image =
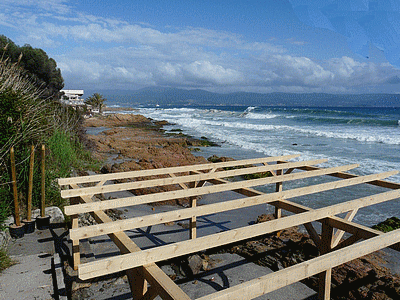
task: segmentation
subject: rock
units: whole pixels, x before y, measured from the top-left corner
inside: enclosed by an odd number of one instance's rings
[[[113,170],[112,169],[113,166],[111,164],[107,164],[103,166],[100,171],[103,175],[104,174],[112,173]]]
[[[50,224],[57,224],[64,223],[65,221],[64,215],[61,210],[61,209],[55,206],[51,206],[53,207],[46,207],[45,210],[45,215],[47,215],[51,217],[50,220]],[[40,216],[40,209],[35,209],[37,210],[32,211],[32,219],[34,219],[39,216]]]
[[[8,227],[12,224],[14,224],[14,217],[12,216],[8,217],[4,222],[4,226]]]
[[[9,240],[10,242],[11,237],[9,233],[8,229],[5,231],[0,231],[0,249],[7,247]]]
[[[91,283],[89,282],[81,282],[73,281],[72,284],[71,288],[71,292],[73,293],[81,289],[87,288],[91,286]]]
[[[127,283],[127,279],[126,282],[124,277],[120,277],[112,284],[117,285],[124,285]]]
[[[207,158],[208,161],[213,163],[224,162],[230,161],[234,161],[234,159],[229,157],[219,157],[215,155],[210,156],[212,157]]]
[[[198,274],[203,266],[203,260],[200,256],[196,254],[196,255],[189,256],[187,260],[188,261],[188,265],[193,275],[194,275]]]

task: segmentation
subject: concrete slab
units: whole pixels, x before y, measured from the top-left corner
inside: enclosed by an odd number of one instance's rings
[[[26,255],[14,256],[11,258],[18,263],[3,271],[0,275],[0,300],[41,299],[45,300],[48,299],[54,299],[53,296],[54,292],[52,282],[51,261],[52,255],[46,254],[35,254],[31,255]]]
[[[23,299],[66,299],[66,294],[62,269],[62,262],[59,257],[59,253],[68,256],[70,252],[70,247],[66,240],[68,231],[64,228],[54,227],[50,229],[38,230],[30,234],[25,234],[23,238],[12,240],[9,245],[7,250],[11,258],[18,263],[5,270],[0,275],[0,300]]]

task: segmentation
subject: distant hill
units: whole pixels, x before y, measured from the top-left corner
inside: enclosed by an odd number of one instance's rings
[[[224,94],[210,92],[198,89],[190,90],[171,88],[145,88],[131,91],[121,90],[113,90],[93,91],[101,93],[107,100],[106,105],[118,104],[124,106],[132,106],[147,105],[152,106],[157,105],[164,106],[189,106],[193,105],[206,106],[224,106],[228,105],[237,106],[320,106],[342,107],[344,106],[351,107],[400,107],[400,94],[335,94],[313,93],[306,94],[284,93],[271,93],[265,94],[257,93],[239,92]],[[92,91],[85,91],[85,97],[92,95]]]

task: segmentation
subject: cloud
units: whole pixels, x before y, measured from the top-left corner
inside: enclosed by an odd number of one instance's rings
[[[288,39],[279,45],[277,38],[266,41],[248,41],[245,37],[231,32],[190,27],[182,28],[157,28],[148,24],[131,23],[121,20],[90,15],[73,8],[66,0],[50,0],[46,6],[40,1],[18,1],[13,7],[10,0],[4,0],[0,7],[5,9],[0,24],[19,32],[18,40],[21,44],[30,43],[35,47],[43,47],[47,52],[52,51],[64,77],[67,87],[96,89],[109,88],[134,89],[147,86],[166,86],[186,88],[204,88],[217,91],[231,91],[240,90],[249,91],[324,92],[353,92],[363,87],[389,83],[397,85],[400,71],[387,63],[360,62],[348,56],[323,60],[318,60],[292,53],[281,44],[291,44],[300,49],[306,43],[295,39]]]

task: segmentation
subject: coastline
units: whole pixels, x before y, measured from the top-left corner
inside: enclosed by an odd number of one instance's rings
[[[121,114],[115,113],[88,119],[85,124],[89,128],[101,128],[101,132],[88,136],[89,140],[93,145],[97,156],[106,160],[106,165],[101,169],[104,173],[167,167],[188,164],[206,163],[206,157],[194,155],[189,148],[202,146],[202,141],[183,135],[179,130],[169,135],[161,127],[169,124],[164,121],[155,121],[137,114]],[[282,233],[281,237],[271,236],[263,242],[268,246],[262,246],[258,243],[254,248],[254,241],[250,241],[239,246],[234,246],[230,249],[225,249],[224,252],[237,253],[251,261],[257,261],[262,253],[272,250],[270,246],[273,244],[273,253],[277,253],[278,257],[270,256],[269,263],[286,267],[288,263],[283,254],[279,259],[279,252],[286,253],[287,245],[291,244],[295,249],[303,247],[305,235],[297,230]],[[375,289],[384,289],[392,283],[400,283],[399,276],[390,274],[389,270],[382,267],[383,257],[379,255],[361,259],[354,263],[346,266],[345,271],[339,271],[339,278],[343,283],[353,275],[357,279],[374,276],[386,284],[381,285],[369,286]],[[175,203],[159,203],[162,204],[176,204],[184,206],[188,203],[184,199]],[[159,188],[156,192],[166,191],[166,188]],[[266,262],[261,260],[261,265],[268,266]],[[139,194],[149,192],[139,190]],[[215,148],[218,154],[222,149]],[[294,250],[293,255],[299,255]],[[313,242],[307,241],[307,245]]]

